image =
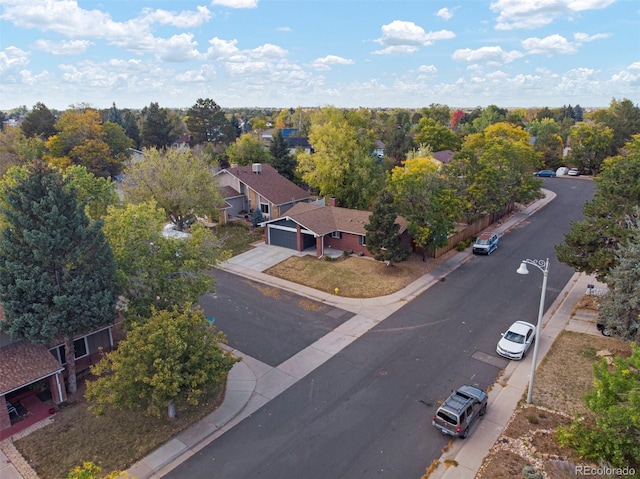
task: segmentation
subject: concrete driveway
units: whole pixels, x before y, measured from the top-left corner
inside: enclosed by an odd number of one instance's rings
[[[246,252],[233,257],[226,262],[227,263],[244,267],[255,271],[262,272],[292,256],[302,256],[308,254],[307,252],[299,252],[292,249],[277,246],[269,245],[262,243],[256,243],[254,248]]]

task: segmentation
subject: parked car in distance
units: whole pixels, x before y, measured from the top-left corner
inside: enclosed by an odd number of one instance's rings
[[[542,170],[534,173],[534,176],[539,177],[555,177],[556,175],[556,173],[554,171],[550,170]]]
[[[556,171],[556,176],[568,175],[569,168],[562,166],[563,167],[559,167]]]
[[[498,235],[494,232],[482,232],[477,238],[473,246],[473,254],[490,254],[497,249],[499,240]]]
[[[515,321],[506,332],[502,333],[502,337],[498,343],[495,351],[500,355],[509,359],[520,360],[524,358],[529,348],[535,339],[535,325],[524,321]]]
[[[432,425],[442,433],[456,437],[467,438],[470,428],[475,421],[486,413],[488,396],[486,392],[476,387],[468,385],[463,385],[456,390],[440,405],[432,419]]]
[[[568,176],[579,176],[580,174],[580,172],[578,168],[571,168],[567,173]]]

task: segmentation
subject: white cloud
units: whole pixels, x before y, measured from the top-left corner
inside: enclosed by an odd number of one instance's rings
[[[29,53],[19,48],[13,46],[9,46],[0,52],[0,75],[7,75],[25,66],[29,63]]]
[[[334,55],[328,55],[322,58],[319,58],[311,62],[310,66],[315,69],[321,71],[326,71],[331,70],[331,65],[353,65],[355,61]]]
[[[82,40],[60,41],[59,42],[41,39],[34,41],[33,46],[35,49],[49,53],[53,55],[76,55],[85,52],[93,43],[86,40]]]
[[[611,76],[611,81],[618,84],[625,84],[633,86],[637,89],[640,85],[640,62],[634,62],[625,69]]]
[[[446,8],[442,8],[436,12],[435,16],[437,16],[445,20],[445,21],[451,19],[454,15],[452,10],[448,8],[444,7]]]
[[[212,0],[211,5],[222,6],[232,8],[257,8],[259,0]]]
[[[442,30],[435,32],[427,32],[421,27],[412,22],[396,20],[389,24],[381,26],[382,36],[374,41],[386,47],[381,50],[375,51],[376,54],[411,53],[417,51],[418,47],[431,45],[434,41],[454,38],[455,34],[452,31]]]
[[[182,33],[184,34],[174,35],[167,39],[156,39],[156,45],[154,49],[157,57],[168,62],[183,62],[199,58],[200,54],[196,48],[197,42],[193,40],[193,34]]]
[[[155,23],[165,25],[171,25],[180,28],[190,28],[199,26],[209,21],[212,16],[206,6],[197,6],[197,11],[183,11],[177,14],[166,10],[159,9],[155,10],[149,9],[144,9],[141,18],[137,21],[148,24]]]
[[[427,74],[432,74],[437,73],[438,69],[435,65],[421,65],[418,69],[419,74],[420,73]]]
[[[499,30],[507,30],[521,28],[536,28],[549,24],[559,17],[565,15],[569,16],[574,13],[587,10],[600,9],[605,8],[614,3],[616,0],[540,0],[536,1],[528,0],[497,0],[490,4],[490,9],[498,14],[497,23],[495,28]]]
[[[575,53],[577,50],[576,46],[560,35],[554,34],[541,39],[541,38],[534,37],[528,38],[522,41],[523,48],[530,54],[540,54],[550,56],[556,54],[568,54]]]
[[[290,27],[286,27],[286,26],[284,27],[279,27],[275,30],[277,31],[282,32],[291,32],[294,30]]]
[[[598,34],[590,35],[586,33],[576,32],[578,33],[574,33],[574,39],[576,43],[580,44],[589,42],[610,37],[610,34],[606,33],[602,33]]]
[[[471,63],[486,63],[490,65],[496,65],[509,63],[523,56],[522,53],[514,50],[509,52],[504,51],[500,46],[487,46],[475,50],[469,49],[460,49],[455,51],[452,56],[455,61]]]

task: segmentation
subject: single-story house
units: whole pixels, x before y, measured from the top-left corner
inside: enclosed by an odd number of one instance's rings
[[[323,257],[327,248],[344,251],[350,251],[356,254],[372,256],[366,246],[366,231],[364,227],[368,223],[371,212],[338,207],[332,201],[330,205],[303,203],[298,203],[287,211],[286,215],[263,223],[265,227],[265,243],[302,251],[314,247],[316,257]],[[400,226],[400,231],[404,244],[411,245],[411,239],[408,233],[406,219],[399,217],[397,222]]]
[[[38,416],[37,410],[41,410],[43,401],[37,396],[47,396],[54,405],[67,401],[67,392],[65,382],[66,372],[65,345],[59,341],[49,345],[35,344],[25,340],[13,340],[0,330],[0,437],[4,438],[17,431],[16,427],[25,426],[43,418]],[[91,333],[77,336],[74,342],[77,374],[84,372],[101,357],[101,352],[108,352],[114,349],[113,325],[108,325]],[[19,417],[21,410],[29,412],[28,422]]]
[[[442,150],[440,151],[434,152],[432,153],[432,157],[440,163],[446,165],[450,164],[451,160],[453,159],[454,153],[452,150]]]
[[[216,173],[216,179],[225,202],[226,218],[238,217],[242,211],[248,215],[256,208],[260,208],[264,219],[276,218],[281,216],[297,203],[311,201],[311,194],[281,175],[271,165],[259,163],[245,166],[231,166]]]

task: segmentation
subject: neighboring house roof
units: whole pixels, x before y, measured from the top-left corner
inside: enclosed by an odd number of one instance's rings
[[[226,173],[232,175],[262,196],[264,198],[275,205],[280,205],[290,203],[307,199],[311,197],[309,193],[281,175],[269,164],[261,164],[259,173],[253,171],[253,165],[226,168],[217,174],[222,174]]]
[[[385,145],[382,141],[378,140],[375,140],[375,148],[378,149],[384,150],[385,149]]]
[[[364,227],[369,221],[370,211],[365,211],[324,205],[305,203],[298,203],[287,211],[286,217],[299,224],[319,237],[330,233],[336,231],[361,235],[366,235],[366,231]],[[400,232],[404,231],[408,226],[404,218],[399,217],[397,222],[400,224]],[[274,219],[265,223],[266,224],[278,220]]]
[[[0,348],[0,396],[24,386],[64,370],[64,369],[49,351],[45,345],[39,344],[32,344],[25,340],[21,340]]]
[[[444,164],[449,164],[451,161],[454,155],[453,151],[449,150],[440,150],[442,151],[433,152],[432,154],[433,158],[440,162]]]
[[[220,191],[223,199],[225,199],[243,196],[243,195],[232,187],[230,186],[224,186],[220,188]]]
[[[303,149],[310,149],[312,148],[308,138],[306,137],[290,137],[285,139],[290,149],[302,148]]]

